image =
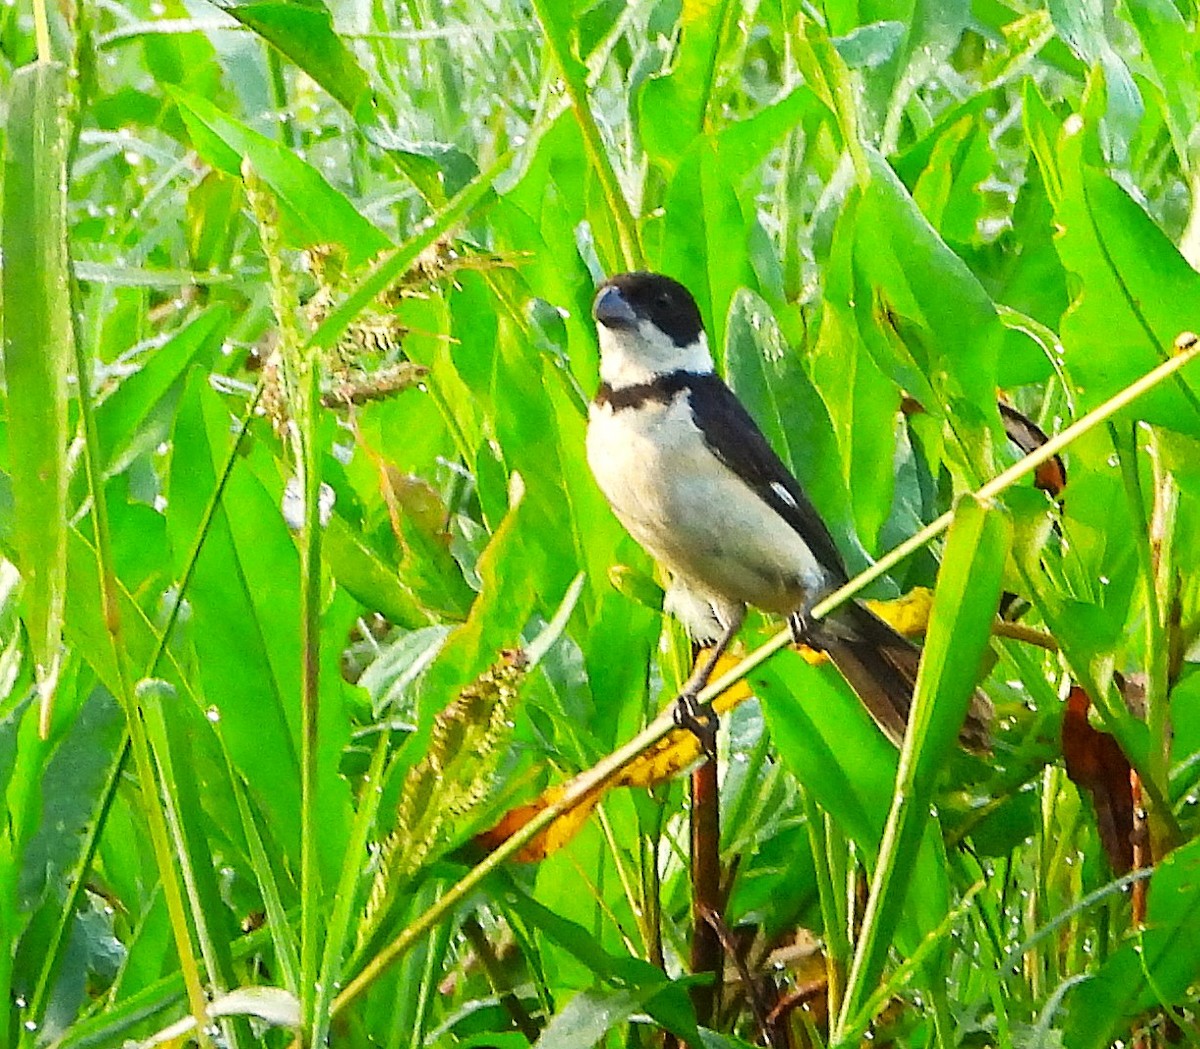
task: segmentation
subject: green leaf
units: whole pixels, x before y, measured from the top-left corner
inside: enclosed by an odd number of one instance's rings
[[[617,992],[635,996],[645,1010],[667,1029],[688,1040],[694,1040],[697,1033],[694,1014],[681,983],[670,981],[661,968],[639,958],[612,954],[606,951],[592,932],[558,913],[513,885],[504,898],[506,904],[544,938],[579,960],[594,976],[602,979]],[[595,1024],[604,1023],[602,1013],[624,999],[619,997],[608,999],[610,1006],[586,1000],[558,1032],[564,1038],[591,1036]],[[552,1028],[548,1026],[538,1041],[557,1048],[559,1041],[546,1039]]]
[[[760,698],[771,735],[785,764],[862,853],[869,871],[879,862],[879,850],[897,773],[897,752],[878,729],[855,694],[831,665],[813,666],[793,650],[783,650],[752,676],[753,691]],[[934,830],[924,836],[918,856],[910,863],[911,881],[922,886],[922,891],[911,900],[897,938],[903,952],[915,950],[926,934],[938,927],[950,905],[943,849]]]
[[[831,665],[812,666],[793,650],[783,650],[754,674],[753,691],[760,697],[770,734],[784,762],[820,805],[873,861],[882,832],[897,770],[897,752],[877,728],[853,692]]]
[[[373,123],[375,116],[370,82],[354,55],[334,30],[331,14],[322,0],[288,0],[284,3],[265,0],[213,0],[215,5],[255,32],[293,62],[341,104],[359,124]]]
[[[174,854],[189,889],[190,912],[202,950],[210,985],[222,988],[234,987],[237,980],[228,946],[234,937],[232,916],[222,901],[208,841],[203,834],[205,822],[198,775],[207,769],[200,757],[200,745],[194,735],[210,727],[198,710],[182,708],[181,699],[170,684],[160,679],[145,679],[138,683],[137,696],[156,764],[173,837]]]
[[[1168,358],[1177,334],[1195,328],[1200,311],[1200,278],[1153,220],[1111,178],[1081,162],[1083,132],[1065,139],[1061,154],[1062,197],[1056,206],[1056,219],[1062,231],[1056,242],[1065,268],[1080,278],[1080,292],[1062,322],[1061,333],[1067,370],[1074,383],[1081,409],[1092,409]],[[1182,373],[1140,398],[1135,409],[1139,418],[1193,435],[1200,434],[1200,382],[1193,373]]]
[[[534,1049],[591,1049],[600,1044],[606,1033],[625,1021],[635,1012],[644,1009],[646,1002],[656,994],[655,988],[622,989],[583,991],[574,996],[566,1005],[555,1014],[534,1045]]]
[[[758,290],[758,281],[749,261],[756,222],[752,210],[745,210],[714,143],[706,137],[698,140],[680,162],[666,194],[666,206],[660,255],[654,264],[686,285],[700,305],[711,347],[717,352],[725,346],[727,314],[735,292],[740,286]]]
[[[808,364],[812,381],[825,404],[837,440],[840,471],[850,497],[855,528],[865,549],[874,552],[878,535],[891,509],[894,486],[892,463],[895,445],[894,424],[899,405],[899,392],[864,345],[856,314],[854,260],[859,196],[854,192],[847,200],[838,221],[826,276],[826,286],[819,326]]]
[[[913,699],[909,727],[901,754],[895,789],[839,1022],[839,1041],[870,1018],[854,1018],[876,986],[913,885],[920,882],[908,874],[916,868],[931,821],[930,807],[938,781],[948,762],[974,694],[1000,596],[1003,569],[1011,541],[1011,527],[1005,517],[966,499],[958,503],[947,541]],[[924,891],[911,899],[911,906],[922,906]]]
[[[852,572],[866,567],[867,557],[854,530],[848,491],[842,477],[828,466],[839,458],[836,439],[826,406],[802,367],[801,357],[787,346],[767,304],[755,294],[744,290],[738,293],[730,307],[725,362],[727,381],[759,425],[771,445],[797,478],[832,532]]]
[[[15,498],[15,548],[24,583],[25,621],[40,682],[50,696],[60,667],[67,568],[68,492],[68,380],[73,348],[66,216],[67,158],[72,126],[69,70],[59,63],[40,63],[13,73],[9,94],[4,153],[3,263],[4,363],[7,385],[9,470]]]
[[[95,413],[100,445],[100,457],[106,473],[117,472],[138,452],[162,439],[169,425],[163,406],[171,407],[181,387],[184,374],[192,363],[203,356],[211,356],[217,350],[230,322],[229,312],[223,308],[215,308],[200,313],[171,337],[145,356],[143,365],[133,374],[124,379],[116,391],[105,399]]]
[[[240,179],[243,158],[251,163],[259,177],[271,188],[279,204],[282,223],[295,248],[327,244],[338,244],[345,248],[349,265],[359,265],[392,245],[389,239],[360,212],[316,170],[285,147],[265,137],[227,115],[202,98],[177,89],[171,92],[195,145],[206,161],[226,174]]]
[[[1191,136],[1194,125],[1194,115],[1200,108],[1200,86],[1197,75],[1196,56],[1199,44],[1196,27],[1185,22],[1178,8],[1168,0],[1128,0],[1119,10],[1134,25],[1152,69],[1148,77],[1152,94],[1156,95],[1170,134],[1177,159],[1185,175],[1190,175],[1192,169]]]
[[[984,409],[994,397],[998,348],[1004,333],[995,308],[977,279],[934,230],[884,159],[873,151],[868,154],[871,176],[855,219],[854,265],[855,269],[854,304],[862,333],[878,362],[896,383],[924,401],[922,394],[931,399],[925,410],[940,414],[943,405],[961,411],[968,403]]]
[[[240,182],[214,170],[206,174],[188,193],[186,205],[186,228],[189,260],[196,275],[196,284],[214,280],[214,271],[230,269],[230,259],[244,201],[243,187]]]
[[[459,192],[479,173],[477,164],[471,157],[453,145],[437,142],[419,142],[400,137],[394,130],[371,125],[364,129],[365,136],[376,146],[387,151],[426,199],[430,203],[440,204]]]
[[[820,108],[819,101],[808,85],[800,85],[782,97],[744,119],[727,124],[712,134],[727,178],[735,185],[753,173],[784,137]]]
[[[823,27],[814,20],[802,16],[796,52],[796,60],[806,83],[834,117],[840,134],[842,147],[848,150],[854,162],[856,173],[860,179],[866,177],[866,165],[859,128],[858,102],[859,94],[845,61],[831,42]]]
[[[323,557],[338,584],[366,608],[379,612],[394,624],[412,629],[424,626],[430,622],[430,615],[417,601],[410,590],[397,577],[395,568],[384,563],[356,529],[335,513],[322,540]]]
[[[190,610],[189,633],[195,652],[204,702],[221,727],[221,739],[255,801],[262,807],[270,833],[290,859],[298,861],[300,826],[296,796],[299,780],[299,708],[301,658],[297,622],[299,602],[299,557],[280,510],[281,492],[269,493],[244,462],[234,467],[203,541],[186,597]],[[197,370],[189,379],[176,420],[167,519],[178,570],[192,549],[229,448],[228,408]],[[341,866],[341,829],[347,819],[349,791],[336,770],[349,730],[337,691],[340,639],[325,633],[322,647],[321,745],[319,750],[323,872],[332,882]],[[348,611],[336,604],[327,614],[339,622]],[[254,454],[267,454],[264,445],[255,445]]]
[[[480,557],[477,568],[483,586],[466,620],[449,635],[420,683],[420,732],[410,739],[410,750],[418,750],[435,716],[469,684],[494,663],[500,650],[518,645],[524,624],[535,607],[536,595],[523,557],[530,507],[518,484],[508,512]]]
[[[1144,111],[1142,99],[1132,73],[1110,39],[1106,24],[1106,13],[1102,0],[1050,0],[1048,7],[1059,37],[1068,44],[1076,55],[1089,66],[1099,66],[1103,72],[1107,96],[1107,109],[1103,134],[1106,152],[1116,163],[1127,159],[1129,144],[1135,134]]]
[[[729,4],[728,0],[707,0],[683,4],[680,19],[680,42],[670,73],[649,78],[644,83],[637,99],[640,133],[646,153],[667,175],[671,174],[696,137],[704,131],[713,92],[718,53]]]

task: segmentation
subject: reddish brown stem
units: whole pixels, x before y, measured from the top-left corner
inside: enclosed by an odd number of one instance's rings
[[[707,760],[692,775],[691,823],[693,906],[693,933],[691,951],[691,969],[694,974],[712,973],[712,980],[693,986],[691,993],[698,1023],[710,1026],[720,999],[722,960],[720,937],[710,915],[720,916],[722,908],[719,848],[720,835],[718,778],[716,761]]]

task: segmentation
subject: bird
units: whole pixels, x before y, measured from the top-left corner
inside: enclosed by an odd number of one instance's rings
[[[809,615],[816,603],[848,580],[844,562],[824,520],[735,394],[716,373],[700,311],[692,295],[681,283],[661,273],[639,271],[617,274],[600,284],[592,304],[600,351],[599,386],[590,406],[586,445],[588,463],[598,485],[623,527],[669,574],[663,609],[680,619],[696,644],[710,647],[681,690],[675,718],[682,724],[716,731],[712,721],[705,722],[696,699],[745,618],[748,605],[786,617],[797,642],[826,653],[886,736],[898,746],[904,739],[921,650],[859,602],[848,602],[819,622]],[[991,706],[978,692],[960,738],[971,749],[986,749]]]

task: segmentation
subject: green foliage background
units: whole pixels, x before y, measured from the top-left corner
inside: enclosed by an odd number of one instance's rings
[[[759,2],[438,0],[359,3],[111,0],[67,11],[2,7],[4,391],[0,444],[0,1046],[108,1046],[148,1037],[212,997],[249,984],[284,988],[308,1044],[371,1046],[662,1045],[665,1030],[697,1047],[752,1044],[756,1025],[741,993],[698,1033],[686,990],[690,919],[684,787],[613,792],[570,845],[538,865],[481,868],[471,838],[544,787],[592,766],[650,720],[687,671],[684,639],[662,619],[653,567],[614,520],[587,473],[582,440],[598,362],[589,301],[603,275],[642,265],[676,275],[697,295],[721,369],[812,495],[856,571],[1015,461],[996,414],[996,390],[1055,433],[1167,359],[1179,332],[1200,327],[1195,210],[1198,14],[1191,0]],[[727,920],[749,945],[747,965],[786,993],[811,977],[768,960],[800,928],[816,936],[835,1014],[792,1013],[794,1045],[853,1043],[870,1027],[904,1045],[1104,1046],[1142,1024],[1193,1042],[1197,928],[1197,680],[1200,375],[1186,369],[1071,445],[1062,508],[1024,482],[983,507],[965,503],[948,538],[907,559],[875,592],[887,597],[940,579],[919,723],[903,766],[834,673],[784,651],[751,675],[757,701],[736,710],[722,754],[723,861],[732,875]],[[1076,679],[1142,778],[1155,865],[1143,930],[1100,850],[1093,809],[1060,767],[1061,696]],[[999,717],[993,756],[958,753],[952,731],[980,654]],[[222,1045],[289,1045],[293,1036],[259,997],[218,1025]],[[1000,587],[1019,595],[1058,651],[987,637]],[[321,404],[337,382],[374,383],[412,364],[421,381],[349,409]],[[480,677],[522,644],[541,657],[533,669]],[[1144,693],[1144,713],[1129,713],[1113,680],[1117,670]],[[747,646],[775,628],[754,620]]]

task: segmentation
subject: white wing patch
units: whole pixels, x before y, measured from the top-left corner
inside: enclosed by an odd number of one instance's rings
[[[798,505],[796,501],[787,489],[783,485],[778,482],[772,482],[770,485],[771,490],[785,503],[794,509],[798,509]]]

